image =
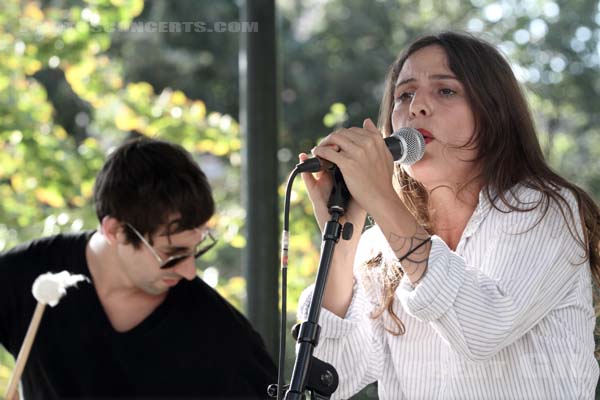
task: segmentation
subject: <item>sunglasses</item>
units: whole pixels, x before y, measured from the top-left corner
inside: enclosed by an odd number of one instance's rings
[[[209,230],[206,237],[210,240],[209,244],[205,243],[206,239],[197,244],[195,250],[190,253],[181,254],[172,256],[166,259],[163,259],[141,234],[138,230],[128,223],[125,223],[144,244],[149,249],[160,264],[159,269],[168,269],[174,267],[180,262],[192,256],[197,259],[216,245],[217,241]]]

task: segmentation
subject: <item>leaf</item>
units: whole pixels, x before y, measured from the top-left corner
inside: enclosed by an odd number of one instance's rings
[[[237,235],[233,237],[229,244],[233,247],[236,248],[244,248],[246,245],[246,239],[241,235]]]
[[[60,208],[65,206],[65,202],[62,196],[59,191],[55,188],[39,188],[35,190],[35,195],[37,200],[52,207],[56,208]]]
[[[125,131],[129,131],[137,129],[139,125],[139,122],[134,112],[128,107],[124,105],[121,105],[116,113],[114,120],[116,127],[121,130]]]
[[[206,107],[204,102],[199,100],[195,100],[190,108],[190,114],[189,112],[190,117],[197,121],[199,121],[205,118],[206,114]]]
[[[187,100],[187,98],[183,92],[178,90],[174,92],[173,93],[171,97],[171,103],[176,106],[181,106],[185,104]]]
[[[338,115],[342,115],[346,113],[346,107],[343,103],[339,103],[339,102],[331,105],[330,109],[332,113]]]
[[[31,19],[37,22],[43,21],[44,19],[44,14],[40,8],[38,6],[36,2],[29,1],[26,5],[23,11],[23,17]]]

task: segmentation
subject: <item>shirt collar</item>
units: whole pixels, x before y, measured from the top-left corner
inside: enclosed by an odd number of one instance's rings
[[[493,205],[488,198],[485,187],[480,190],[479,195],[478,203],[471,217],[464,230],[461,242],[466,239],[472,236],[476,232],[483,221],[487,216]],[[497,196],[496,191],[491,188],[489,190],[491,197],[495,203]]]

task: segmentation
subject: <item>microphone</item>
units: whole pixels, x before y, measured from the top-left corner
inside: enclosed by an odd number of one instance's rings
[[[404,127],[393,133],[390,137],[383,138],[395,162],[408,166],[413,164],[418,161],[423,157],[425,150],[425,142],[423,137],[419,131],[413,128]],[[323,170],[332,170],[336,168],[335,164],[320,158],[314,157],[296,165],[298,172],[315,172]]]

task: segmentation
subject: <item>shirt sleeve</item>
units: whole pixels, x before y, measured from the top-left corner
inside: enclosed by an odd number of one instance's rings
[[[334,366],[339,375],[339,387],[332,396],[333,399],[347,399],[383,375],[386,354],[384,350],[384,329],[380,318],[374,319],[369,317],[374,307],[372,300],[376,296],[355,280],[351,303],[344,318],[339,317],[325,308],[321,308],[319,323],[321,327],[319,341],[314,353],[315,357],[327,362]],[[355,269],[364,259],[372,254],[372,232],[367,231],[361,238],[356,258]],[[299,301],[298,318],[303,321],[307,319],[313,294],[314,286],[309,286],[302,294]]]
[[[367,385],[377,380],[383,373],[384,356],[382,339],[384,334],[380,319],[371,319],[366,310],[370,308],[360,285],[355,284],[354,293],[351,304],[344,318],[341,318],[324,308],[321,309],[319,324],[321,328],[319,341],[314,353],[315,357],[327,362],[334,366],[339,375],[339,386],[331,398],[335,399],[348,399]],[[301,297],[305,301],[299,305],[298,318],[304,321],[307,317],[313,290],[312,286],[304,291]]]
[[[569,212],[565,209],[566,220],[556,204],[551,202],[545,215],[543,204],[533,211],[507,213],[502,216],[499,232],[488,232],[490,243],[481,265],[468,265],[464,258],[449,249],[441,238],[433,236],[427,274],[415,289],[405,277],[401,282],[396,292],[405,310],[419,320],[430,323],[435,330],[457,352],[470,361],[480,361],[488,359],[526,333],[556,306],[567,294],[575,282],[580,268],[589,267],[589,262],[584,262],[584,250],[572,234],[583,238],[576,205],[572,196],[565,195],[573,212],[575,223],[569,222]]]

